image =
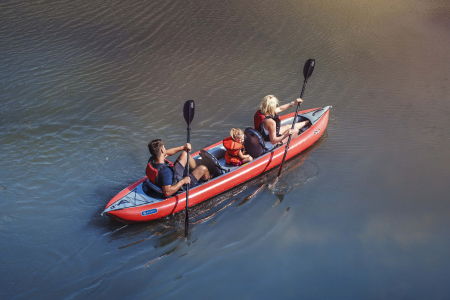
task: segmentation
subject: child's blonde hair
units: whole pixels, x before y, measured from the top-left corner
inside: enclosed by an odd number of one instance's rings
[[[264,115],[269,115],[274,116],[276,108],[279,102],[279,100],[273,95],[268,95],[263,98],[263,99],[260,106],[261,113]]]
[[[237,137],[241,137],[245,138],[244,132],[240,129],[239,128],[235,129],[236,128],[232,128],[230,132],[230,136],[231,136],[233,140],[236,140]]]

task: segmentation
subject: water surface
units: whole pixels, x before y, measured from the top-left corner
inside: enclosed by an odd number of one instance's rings
[[[276,299],[448,299],[450,294],[449,225],[450,98],[449,94],[450,4],[445,1],[403,0],[381,1],[215,1],[33,1],[13,0],[0,3],[0,197],[2,206],[0,216],[0,295],[2,299],[91,299],[102,298],[123,299]],[[284,103],[295,99],[301,91],[303,63],[309,58],[316,58],[317,66],[306,87],[304,109],[332,105],[327,134],[309,150],[289,162],[277,191],[263,186],[275,176],[273,171],[199,205],[191,211],[191,230],[188,240],[183,239],[183,214],[147,224],[127,225],[99,216],[107,202],[119,191],[143,176],[148,155],[147,142],[162,137],[169,148],[185,143],[187,129],[182,116],[183,101],[195,99],[196,109],[191,138],[195,152],[225,137],[231,127],[244,128],[252,124],[252,117],[264,95],[274,94]]]

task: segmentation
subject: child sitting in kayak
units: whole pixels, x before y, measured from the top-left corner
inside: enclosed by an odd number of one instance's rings
[[[244,150],[245,150],[243,145],[245,136],[243,130],[239,129],[232,128],[230,132],[230,136],[223,140],[223,146],[226,148],[225,159],[227,163],[235,166],[239,166],[245,163],[253,161],[253,159],[250,155],[244,154]]]

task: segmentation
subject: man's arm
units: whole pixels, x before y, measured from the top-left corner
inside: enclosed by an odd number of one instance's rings
[[[190,179],[189,177],[185,177],[176,184],[174,185],[162,186],[162,189],[165,195],[168,197],[174,194],[185,184],[190,184]]]
[[[182,146],[173,148],[166,150],[166,157],[174,155],[179,152],[185,150],[191,150],[191,145],[188,143]]]

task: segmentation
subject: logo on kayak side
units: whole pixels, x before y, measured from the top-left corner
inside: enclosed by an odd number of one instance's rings
[[[158,210],[156,209],[149,209],[151,210],[142,211],[141,214],[143,216],[145,216],[157,213]]]

